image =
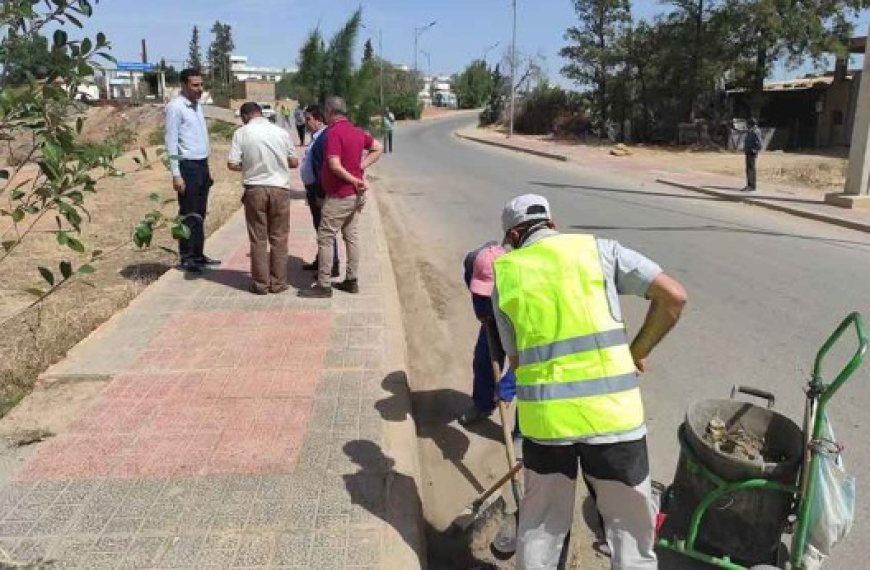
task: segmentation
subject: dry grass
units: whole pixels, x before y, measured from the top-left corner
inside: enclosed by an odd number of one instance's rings
[[[39,374],[59,360],[75,345],[130,301],[176,262],[173,256],[157,249],[156,244],[174,248],[175,244],[168,235],[160,234],[153,249],[142,251],[127,246],[95,265],[97,272],[88,279],[89,284],[72,283],[46,300],[42,307],[29,309],[5,325],[4,335],[0,339],[0,415],[4,414],[30,391]],[[89,198],[87,204],[92,216],[91,221],[83,226],[82,240],[91,249],[111,250],[128,241],[133,226],[152,206],[147,196],[156,191],[163,198],[174,198],[168,174],[158,160],[151,169],[138,171],[120,179],[107,179],[100,182],[97,194]],[[58,247],[52,234],[35,234],[4,261],[0,278],[0,321],[20,311],[31,302],[31,297],[22,289],[39,284],[38,265],[56,266],[64,257],[78,265],[88,260]],[[206,232],[211,235],[240,206],[238,180],[225,169],[227,144],[213,141],[212,172],[215,182],[211,192]],[[134,168],[129,156],[118,161],[128,171]],[[153,158],[156,149],[151,147],[148,154]],[[138,133],[141,140],[151,133]],[[169,213],[173,213],[173,205],[168,205]]]

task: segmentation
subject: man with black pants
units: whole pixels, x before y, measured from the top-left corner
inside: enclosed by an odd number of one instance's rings
[[[203,91],[203,78],[200,70],[189,68],[180,73],[182,92],[166,106],[165,144],[170,160],[173,188],[178,193],[179,212],[190,231],[189,238],[179,240],[180,265],[185,272],[200,273],[204,265],[216,265],[221,262],[204,255],[204,224],[206,215],[209,190],[213,183],[208,164],[209,146],[208,130],[200,101]]]
[[[315,231],[319,229],[321,218],[322,203],[325,198],[321,184],[321,169],[323,165],[324,147],[326,131],[326,123],[321,108],[317,105],[309,105],[305,111],[305,126],[311,133],[311,140],[304,158],[300,173],[301,178],[306,190],[306,200],[310,210]],[[340,262],[338,253],[337,242],[333,243],[333,262],[331,274],[334,278],[339,275],[339,266]],[[319,255],[311,263],[303,264],[303,269],[309,271],[317,271],[319,266]]]
[[[750,192],[757,190],[757,172],[756,167],[757,157],[762,147],[762,135],[755,118],[750,118],[747,123],[749,128],[744,141],[744,148],[746,167],[747,186],[742,189],[742,191]]]

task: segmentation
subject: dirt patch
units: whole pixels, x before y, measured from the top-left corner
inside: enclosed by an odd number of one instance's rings
[[[120,309],[124,307],[148,285],[176,262],[175,257],[156,248],[160,245],[174,249],[175,243],[164,233],[158,237],[153,248],[142,251],[126,246],[133,226],[153,205],[149,200],[150,193],[158,193],[162,199],[174,198],[168,172],[158,160],[151,169],[136,171],[122,178],[105,179],[98,184],[97,193],[87,199],[91,220],[83,225],[82,240],[90,250],[118,251],[95,265],[97,272],[87,279],[72,283],[49,298],[39,307],[30,309],[6,324],[4,334],[0,341],[0,414],[5,413],[30,391],[38,375],[51,365],[63,358],[66,352]],[[0,321],[20,311],[33,300],[23,289],[40,284],[36,266],[43,265],[55,268],[61,259],[68,259],[77,265],[87,262],[89,254],[78,256],[58,246],[52,234],[33,234],[5,260],[0,275]],[[237,177],[225,169],[227,147],[226,143],[212,143],[212,174],[216,182],[211,192],[207,234],[213,233],[240,206]],[[118,161],[124,170],[132,171],[134,166],[131,153]],[[156,147],[149,147],[149,156],[155,157]],[[42,413],[51,414],[50,407]]]
[[[162,128],[164,119],[163,105],[147,104],[146,105],[121,107],[108,106],[90,107],[84,115],[86,120],[82,131],[82,138],[94,142],[102,142],[121,129],[129,130],[132,135],[132,139],[126,149],[128,150],[153,144],[152,135],[156,130]]]

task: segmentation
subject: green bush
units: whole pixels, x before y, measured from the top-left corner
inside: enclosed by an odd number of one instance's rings
[[[582,101],[578,94],[566,91],[558,87],[544,84],[525,96],[519,107],[515,120],[515,128],[518,132],[528,134],[548,134],[553,133],[558,119],[568,116],[578,114],[582,109]]]
[[[213,121],[209,121],[208,128],[211,138],[221,141],[227,142],[231,141],[234,133],[237,128],[237,125],[221,121],[215,120]]]
[[[419,102],[415,93],[400,93],[389,96],[386,101],[386,104],[394,115],[397,120],[411,119],[412,120],[418,120],[422,117],[423,104]]]
[[[123,123],[112,126],[109,130],[105,140],[105,144],[118,150],[119,154],[131,148],[136,143],[136,132],[128,125]]]

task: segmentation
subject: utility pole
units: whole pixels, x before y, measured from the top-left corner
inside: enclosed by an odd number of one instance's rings
[[[384,61],[382,39],[382,30],[379,27],[378,34],[379,69],[379,80],[381,113],[383,114],[385,109],[384,94]]]
[[[416,75],[419,71],[418,64],[418,42],[421,35],[426,31],[436,25],[437,20],[433,20],[433,21],[426,25],[421,27],[414,27],[414,71]]]
[[[516,56],[516,26],[517,4],[517,0],[512,0],[513,16],[512,36],[511,55],[511,88],[510,111],[510,116],[509,137],[513,136],[514,130],[515,96]]]

